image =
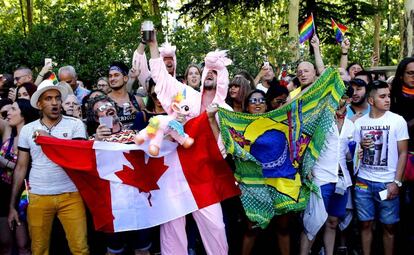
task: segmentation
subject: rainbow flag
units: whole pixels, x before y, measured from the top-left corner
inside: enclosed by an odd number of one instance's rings
[[[51,80],[55,86],[56,85],[59,83],[59,82],[54,72],[52,72],[48,78],[47,79],[47,80]]]
[[[335,37],[337,42],[340,43],[342,42],[344,37],[345,33],[348,29],[347,27],[341,24],[337,23],[331,18],[332,26],[333,29],[335,33]]]
[[[307,40],[311,38],[314,32],[314,23],[313,14],[311,14],[301,26],[299,32],[299,43],[303,43]]]
[[[28,185],[26,179],[24,179],[25,188],[21,195],[18,207],[18,210],[19,216],[21,220],[26,220],[27,215],[26,214],[27,207],[29,203],[29,198]]]

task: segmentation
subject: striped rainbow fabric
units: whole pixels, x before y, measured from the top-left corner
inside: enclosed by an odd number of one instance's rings
[[[348,29],[347,27],[341,24],[337,23],[331,18],[331,21],[332,27],[335,33],[335,37],[337,42],[340,43],[342,42],[344,37],[345,33]]]
[[[303,43],[311,38],[314,32],[314,21],[312,13],[301,26],[299,30],[299,43],[301,44]]]

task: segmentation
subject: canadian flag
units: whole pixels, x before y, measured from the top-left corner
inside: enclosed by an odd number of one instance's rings
[[[184,149],[175,143],[165,140],[157,158],[149,157],[146,152],[148,144],[138,145],[92,141],[66,140],[42,136],[37,137],[36,141],[42,148],[47,157],[64,168],[77,187],[92,214],[96,229],[105,232],[117,232],[148,228],[161,224],[185,215],[202,208],[240,194],[231,169],[220,153],[216,141],[208,123],[207,115],[203,114],[187,122],[185,128],[186,132],[196,140],[191,149]]]

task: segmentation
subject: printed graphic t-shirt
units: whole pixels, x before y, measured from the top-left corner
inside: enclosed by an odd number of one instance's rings
[[[363,156],[359,168],[358,176],[367,180],[379,182],[392,182],[395,178],[395,174],[398,161],[398,141],[407,140],[409,139],[407,124],[405,120],[400,115],[387,111],[382,117],[374,119],[369,117],[369,113],[356,120],[355,125],[356,129],[354,137],[356,142],[359,143],[364,137],[368,136],[374,141],[374,145],[369,148],[363,150]]]

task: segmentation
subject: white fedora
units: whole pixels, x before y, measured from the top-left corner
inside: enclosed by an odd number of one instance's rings
[[[49,90],[57,90],[59,91],[61,95],[62,101],[64,101],[67,96],[68,92],[66,88],[57,84],[57,85],[54,84],[52,80],[44,80],[44,81],[40,83],[37,89],[32,96],[30,100],[31,106],[37,109],[39,109],[37,105],[37,103],[41,95],[45,92]]]

